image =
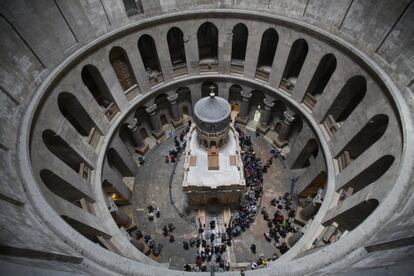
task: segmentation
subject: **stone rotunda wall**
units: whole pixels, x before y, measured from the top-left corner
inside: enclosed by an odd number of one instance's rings
[[[209,81],[218,83],[219,96],[239,104],[241,115],[247,116],[252,104],[264,106],[259,127],[264,131],[283,130],[291,150],[286,160],[290,168],[307,168],[296,184],[297,193],[311,193],[308,188],[322,172],[326,178],[325,199],[303,238],[273,266],[256,272],[265,275],[286,272],[298,275],[327,272],[344,272],[376,268],[384,265],[406,267],[413,258],[412,229],[414,225],[412,191],[413,155],[413,48],[409,41],[413,36],[414,6],[411,1],[382,1],[375,3],[360,1],[258,1],[187,1],[143,0],[139,1],[80,1],[69,4],[64,1],[5,1],[1,8],[1,53],[0,90],[2,99],[0,133],[0,168],[1,240],[4,269],[26,269],[32,266],[44,275],[63,270],[74,273],[160,275],[181,273],[162,268],[139,252],[123,235],[110,215],[103,191],[115,189],[127,203],[130,193],[121,178],[134,176],[137,168],[130,155],[131,147],[140,146],[146,136],[163,136],[163,122],[179,122],[184,111],[191,115],[193,104],[202,97],[202,82]],[[313,243],[332,222],[340,225],[350,232],[333,244],[320,248],[311,249]],[[241,22],[248,35],[245,54],[232,55],[233,30]],[[182,32],[184,55],[171,57],[167,36],[173,26]],[[203,24],[217,30],[216,48],[204,48],[196,33]],[[122,128],[134,118],[139,118],[141,138],[126,143]],[[288,113],[304,122],[299,131],[285,131],[295,120],[281,112],[282,103]],[[261,48],[262,40],[272,39],[274,49]],[[350,188],[354,191],[344,195],[339,192]],[[239,86],[245,93],[235,92],[234,85]]]

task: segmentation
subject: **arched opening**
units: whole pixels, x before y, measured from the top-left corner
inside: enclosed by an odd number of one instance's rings
[[[385,155],[377,160],[344,185],[342,188],[346,190],[352,187],[352,193],[356,193],[372,183],[376,181],[384,175],[394,162],[395,158],[390,155]]]
[[[248,35],[248,30],[245,24],[239,23],[233,28],[232,35],[232,41],[231,64],[231,73],[243,74],[244,64],[246,54]]]
[[[278,121],[275,125],[274,129],[276,133],[280,133],[279,132],[281,128],[281,123],[279,122]]]
[[[138,46],[139,50],[146,72],[148,78],[151,84],[154,85],[158,83],[163,81],[163,78],[160,64],[157,52],[156,45],[153,38],[149,34],[144,34],[139,38],[138,42]]]
[[[44,143],[50,152],[71,168],[77,173],[81,175],[84,179],[90,180],[90,169],[91,171],[90,165],[86,163],[83,159],[75,150],[70,147],[68,143],[52,130],[44,130],[42,134],[42,138]]]
[[[321,60],[317,68],[307,89],[304,97],[303,102],[306,106],[312,110],[316,104],[319,97],[323,92],[328,82],[335,71],[337,63],[334,54],[326,54]]]
[[[92,146],[96,146],[98,142],[101,135],[100,131],[97,129],[95,124],[87,112],[78,100],[73,94],[66,92],[61,92],[58,97],[58,106],[62,114],[71,124],[77,131],[81,136],[87,137],[88,141]]]
[[[149,137],[146,129],[145,128],[141,128],[140,131],[140,135],[141,135],[143,139],[145,139]]]
[[[216,83],[209,81],[202,83],[201,91],[202,97],[208,97],[212,91],[213,92],[214,92],[217,97],[218,95],[218,85]]]
[[[165,114],[162,114],[160,117],[161,126],[162,125],[167,125],[168,123],[168,122],[167,118]]]
[[[308,51],[308,46],[307,42],[303,39],[297,39],[293,44],[290,51],[289,56],[286,63],[281,82],[280,87],[281,88],[290,93],[293,89],[296,84],[299,75],[307,55]]]
[[[335,221],[338,225],[338,227],[346,230],[350,231],[356,228],[360,224],[368,218],[368,216],[372,214],[379,204],[378,200],[374,199],[370,199],[364,201],[345,211],[337,215],[337,216],[330,220],[330,222]]]
[[[176,92],[178,96],[178,103],[182,111],[182,114],[189,116],[192,114],[190,114],[192,105],[191,92],[189,88],[187,87],[181,87],[177,89]]]
[[[354,76],[347,81],[339,93],[330,107],[324,120],[323,124],[328,133],[332,136],[339,128],[342,122],[344,122],[363,99],[366,93],[367,88],[366,85],[366,79],[362,76]]]
[[[177,89],[176,92],[178,96],[178,102],[179,106],[182,110],[182,114],[189,116],[190,116],[190,114],[192,103],[191,91],[190,90],[188,87],[181,87]]]
[[[242,90],[241,86],[234,84],[236,85],[232,85],[229,89],[229,103],[230,101],[232,111],[240,112],[241,98],[241,94]]]
[[[107,160],[110,167],[115,170],[123,177],[135,177],[134,172],[132,172],[115,149],[113,148],[109,148],[107,152]]]
[[[199,55],[199,59],[200,71],[217,71],[218,67],[218,31],[215,25],[209,22],[204,22],[199,28],[197,34],[198,45]]]
[[[306,144],[296,159],[291,167],[291,169],[299,169],[304,168],[310,166],[311,163],[309,159],[312,157],[315,158],[317,157],[319,151],[319,147],[317,141],[313,138],[308,140]]]
[[[265,97],[264,93],[258,90],[254,90],[250,93],[252,93],[249,104],[249,118],[253,118],[252,127],[256,127],[255,126],[260,120],[261,114],[261,110],[263,107],[264,102],[263,101]]]
[[[81,207],[79,201],[84,198],[91,200],[87,195],[66,181],[55,174],[51,171],[46,169],[40,170],[40,177],[48,189],[55,194],[60,197],[72,203],[78,207]]]
[[[269,28],[263,33],[258,57],[256,74],[255,78],[265,81],[268,81],[272,67],[273,62],[277,47],[279,37],[277,32],[273,28]]]
[[[127,123],[123,123],[119,130],[119,136],[120,138],[124,143],[131,154],[134,154],[135,152],[135,145],[133,140],[132,135]]]
[[[349,165],[352,161],[356,159],[379,139],[380,139],[386,130],[388,125],[389,120],[387,115],[382,114],[378,114],[371,118],[365,125],[348,143],[336,157],[339,164],[339,170],[342,170]]]
[[[300,116],[296,115],[295,114],[295,118],[292,124],[289,137],[289,142],[292,146],[294,144],[296,140],[303,128],[303,120]]]
[[[189,116],[189,111],[187,106],[183,106],[182,109],[182,113],[188,116]]]
[[[119,110],[116,104],[108,87],[102,77],[100,73],[96,67],[92,65],[85,65],[82,70],[81,75],[83,83],[86,85],[100,107],[104,108],[104,113],[110,121],[119,111]]]
[[[171,62],[173,69],[174,76],[178,76],[187,74],[187,70],[186,61],[184,41],[183,37],[183,33],[180,29],[176,27],[172,27],[167,34],[167,40],[170,54]]]
[[[327,179],[327,175],[325,171],[321,171],[299,194],[298,196],[301,197],[305,198],[310,197],[315,197],[319,189],[324,189],[326,184]]]
[[[125,50],[120,47],[113,47],[110,52],[109,56],[110,62],[119,81],[124,91],[126,91],[137,84],[137,82]]]
[[[156,104],[159,111],[160,117],[159,116],[161,124],[161,125],[165,125],[168,124],[168,120],[166,115],[165,114],[161,114],[161,112],[170,112],[170,104],[168,100],[168,95],[166,94],[160,94],[154,99],[154,103]]]
[[[137,126],[140,132],[140,134],[143,140],[144,140],[149,137],[148,132],[148,130],[150,134],[151,133],[151,129],[149,121],[150,121],[150,119],[147,111],[146,110],[146,106],[141,106],[137,108],[134,114],[134,116],[137,120]]]

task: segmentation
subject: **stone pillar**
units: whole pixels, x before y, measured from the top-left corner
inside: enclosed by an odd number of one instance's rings
[[[294,233],[290,236],[287,238],[286,243],[289,248],[293,247],[302,236],[304,234],[300,231],[299,231],[295,233]]]
[[[137,118],[135,118],[129,123],[128,124],[128,128],[130,131],[132,136],[133,142],[135,146],[135,151],[140,154],[143,155],[148,151],[149,147],[142,138],[142,137],[138,130],[138,122]]]
[[[290,114],[288,111],[284,111],[283,114],[282,122],[280,130],[277,137],[274,141],[274,142],[278,147],[282,147],[286,145],[290,135],[292,125],[295,119],[294,115]]]
[[[249,117],[249,103],[251,96],[252,98],[252,93],[243,91],[241,91],[241,97],[242,99],[241,104],[240,111],[236,119],[236,122],[246,125],[248,121]]]
[[[147,108],[146,107],[146,112],[149,114],[152,128],[152,132],[154,136],[158,139],[164,136],[165,134],[165,133],[162,128],[159,118],[156,117],[157,111],[157,106],[158,105],[154,104]]]
[[[177,101],[178,97],[178,94],[174,93],[176,94],[167,97],[168,100],[170,104],[170,110],[173,122],[172,122],[175,128],[176,127],[183,125],[183,121],[182,118],[178,105]]]
[[[271,100],[266,98],[265,97],[263,101],[264,103],[264,107],[261,111],[260,122],[257,127],[258,131],[264,135],[268,131],[270,127],[269,123],[272,111],[273,105],[274,107],[274,102]]]

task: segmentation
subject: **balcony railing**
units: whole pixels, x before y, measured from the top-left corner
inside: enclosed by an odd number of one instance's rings
[[[255,78],[264,81],[268,81],[269,79],[270,74],[271,70],[271,66],[259,66],[261,67],[257,67],[256,72]]]
[[[132,100],[133,99],[139,95],[140,94],[140,90],[138,85],[136,84],[132,86],[125,91],[125,96],[127,97],[128,101]]]
[[[313,110],[313,109],[315,106],[317,102],[317,99],[309,93],[306,93],[304,98],[303,100],[303,104],[311,110]]]
[[[208,58],[200,60],[199,64],[200,72],[218,72],[218,59],[216,58]]]
[[[188,74],[186,63],[182,62],[178,62],[173,64],[173,76],[176,77],[182,76]]]
[[[108,119],[108,120],[112,120],[119,111],[119,110],[115,103],[113,103],[113,102],[109,104],[104,111],[104,113]]]
[[[234,59],[231,60],[230,72],[233,74],[243,75],[244,67],[244,60]]]
[[[286,92],[290,93],[292,92],[295,85],[296,84],[291,81],[285,78],[282,78],[282,80],[280,86],[281,89],[286,91]]]

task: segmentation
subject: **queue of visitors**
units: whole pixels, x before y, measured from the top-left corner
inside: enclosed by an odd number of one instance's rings
[[[191,123],[191,121],[188,121],[188,126],[180,133],[179,138],[176,136],[174,136],[174,140],[175,148],[168,151],[170,152],[164,157],[165,159],[165,163],[175,163],[177,159],[179,154],[186,146],[186,142],[185,137],[188,133],[190,129]]]
[[[269,230],[264,233],[264,238],[269,242],[274,241],[276,247],[283,255],[288,249],[285,239],[289,233],[295,233],[299,230],[293,223],[296,212],[291,205],[291,195],[287,193],[271,200],[270,205],[274,207],[273,211],[269,210],[264,207],[260,209],[260,202],[263,192],[263,175],[273,163],[273,159],[280,159],[284,166],[284,158],[279,149],[273,147],[270,151],[271,156],[265,163],[255,154],[251,140],[240,128],[236,127],[239,137],[239,141],[244,168],[244,174],[246,182],[246,189],[243,202],[239,208],[234,212],[228,225],[224,224],[224,229],[219,226],[214,219],[208,222],[209,228],[199,222],[199,228],[197,236],[183,241],[182,245],[185,251],[191,248],[196,248],[195,264],[184,264],[184,271],[230,271],[230,263],[227,248],[232,245],[232,238],[240,236],[254,222],[259,210],[267,224]],[[176,163],[179,154],[186,146],[185,137],[190,130],[191,122],[178,136],[174,137],[175,148],[169,151],[165,158],[165,163]],[[163,247],[162,243],[158,243],[149,235],[144,235],[138,230],[137,239],[143,238],[149,249],[144,253],[159,256]],[[261,266],[267,266],[269,261],[274,261],[279,257],[275,252],[269,259],[262,255],[251,264],[251,270]],[[175,226],[171,223],[162,227],[163,234],[171,243],[175,241],[174,232]],[[152,221],[160,216],[160,210],[151,204],[148,208],[148,219]],[[252,244],[250,248],[253,254],[257,253],[256,245]]]

